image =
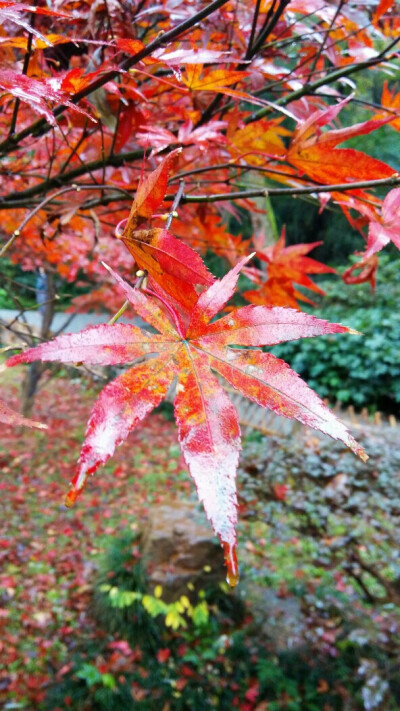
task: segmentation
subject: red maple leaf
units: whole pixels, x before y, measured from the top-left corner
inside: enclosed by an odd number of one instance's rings
[[[376,276],[379,265],[379,259],[376,254],[373,254],[369,257],[364,258],[347,269],[342,275],[343,281],[347,284],[356,284],[370,282],[372,291],[375,291],[376,281]],[[358,274],[354,273],[360,270]]]
[[[254,304],[265,304],[298,308],[297,299],[313,304],[307,297],[296,289],[294,284],[300,285],[317,293],[324,295],[324,291],[309,278],[307,274],[335,273],[335,270],[307,256],[308,252],[321,244],[321,242],[285,246],[285,229],[283,229],[281,236],[275,244],[268,246],[263,246],[264,239],[262,234],[253,239],[256,247],[256,256],[268,265],[267,270],[267,279],[265,279],[265,272],[253,268],[244,270],[246,274],[261,286],[256,290],[250,290],[242,295]]]
[[[369,257],[380,250],[391,241],[400,249],[400,187],[390,191],[386,196],[382,205],[381,216],[371,220],[369,227],[367,249],[364,256]]]
[[[68,95],[53,86],[52,79],[46,78],[40,80],[21,74],[9,69],[0,69],[0,89],[29,104],[33,110],[44,116],[52,126],[56,126],[56,120],[48,105],[48,102],[63,103],[75,111],[82,114],[96,124],[96,120],[88,113],[68,100]]]
[[[176,311],[165,301],[165,305],[172,318],[171,322],[151,297],[130,285],[110,270],[139,315],[159,333],[150,333],[135,326],[119,324],[94,326],[80,333],[63,335],[11,358],[7,364],[12,366],[37,360],[112,365],[140,360],[103,389],[91,413],[76,475],[66,502],[72,504],[92,473],[112,455],[116,447],[165,396],[173,381],[177,379],[174,407],[181,448],[207,515],[224,549],[228,570],[228,581],[233,585],[237,583],[236,539],[237,503],[235,479],[241,445],[238,413],[212,370],[245,396],[279,414],[292,418],[342,441],[363,459],[366,455],[344,426],[297,374],[285,363],[271,354],[260,351],[259,346],[276,344],[287,340],[324,334],[349,332],[347,328],[290,309],[247,306],[232,311],[216,321],[211,321],[233,295],[240,270],[247,261],[248,257],[241,260],[223,279],[216,281],[198,297],[187,327],[183,326]]]
[[[315,112],[297,127],[286,155],[286,160],[302,174],[308,175],[312,180],[322,184],[348,183],[358,181],[378,179],[391,177],[395,172],[394,168],[372,157],[352,148],[336,148],[337,145],[355,136],[368,134],[393,119],[393,116],[377,117],[350,127],[321,132],[321,128],[334,120],[343,107],[348,103],[350,99],[346,98],[335,105]]]
[[[287,493],[289,489],[288,485],[276,483],[277,484],[273,484],[272,489],[274,495],[277,501],[285,501],[287,496]]]

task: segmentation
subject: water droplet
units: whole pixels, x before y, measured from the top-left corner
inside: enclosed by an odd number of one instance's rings
[[[222,545],[224,552],[225,561],[227,568],[227,575],[226,580],[230,587],[234,587],[238,584],[239,580],[239,575],[237,559],[236,552],[236,546],[223,541]]]

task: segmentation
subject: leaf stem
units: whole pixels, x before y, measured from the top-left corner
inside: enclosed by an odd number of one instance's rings
[[[116,314],[113,315],[111,319],[107,322],[107,325],[111,325],[115,323],[123,314],[126,311],[130,304],[129,300],[126,300]]]

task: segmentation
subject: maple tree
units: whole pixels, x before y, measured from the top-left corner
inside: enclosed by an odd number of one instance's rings
[[[75,498],[88,476],[111,456],[116,445],[159,403],[176,377],[175,412],[182,450],[208,516],[225,549],[230,581],[236,583],[236,497],[234,481],[240,446],[238,417],[215,373],[256,403],[323,431],[365,456],[341,423],[287,365],[260,349],[287,340],[350,330],[297,311],[300,301],[310,301],[300,288],[323,292],[307,275],[331,273],[333,269],[306,255],[318,242],[286,246],[284,232],[277,242],[256,230],[251,238],[230,234],[227,216],[260,212],[258,198],[307,195],[318,208],[340,210],[366,240],[359,262],[344,273],[346,283],[375,282],[379,251],[391,241],[399,247],[400,207],[400,177],[393,166],[342,143],[387,127],[399,131],[399,93],[385,81],[380,105],[359,97],[353,79],[362,71],[384,70],[390,77],[398,65],[399,18],[395,1],[381,0],[378,5],[341,0],[324,5],[313,0],[248,0],[240,4],[219,0],[204,5],[196,0],[178,8],[167,0],[152,9],[145,0],[135,3],[59,0],[50,6],[0,1],[0,92],[2,246],[0,252],[28,271],[41,267],[73,284],[84,274],[93,287],[92,293],[74,298],[71,309],[101,306],[115,313],[109,324],[47,341],[50,325],[42,331],[43,343],[9,359],[8,366],[36,360],[108,365],[129,363],[134,365],[106,386],[92,412],[69,502]],[[256,288],[243,287],[241,297],[251,303],[218,316],[234,294],[240,269]],[[232,268],[218,281],[203,260],[211,251]],[[116,322],[125,309],[134,311],[158,333]],[[348,106],[362,104],[366,118],[352,122]],[[33,424],[19,420],[2,405],[0,420],[16,424]]]

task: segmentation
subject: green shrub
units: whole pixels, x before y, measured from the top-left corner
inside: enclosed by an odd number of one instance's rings
[[[328,288],[328,296],[323,302],[323,307],[312,311],[316,316],[344,324],[360,332],[361,336],[347,335],[329,336],[282,344],[273,348],[272,352],[289,363],[321,397],[347,405],[352,404],[357,408],[366,407],[396,414],[400,404],[400,300],[399,263],[386,261],[380,277],[376,296],[370,292],[369,285],[349,286],[332,282]]]
[[[93,597],[93,614],[103,629],[112,634],[122,634],[132,644],[140,644],[154,649],[158,641],[158,633],[157,626],[152,616],[148,614],[141,601],[147,587],[145,573],[141,564],[138,549],[138,533],[129,532],[113,540],[100,560],[98,566],[98,573],[95,581]]]

